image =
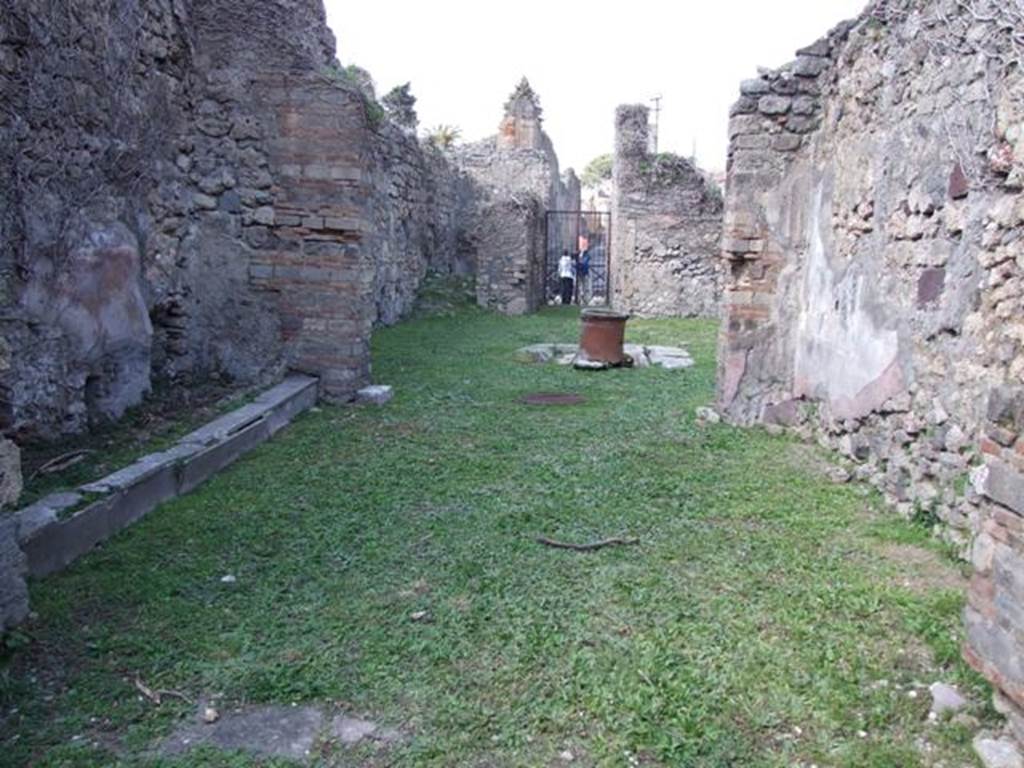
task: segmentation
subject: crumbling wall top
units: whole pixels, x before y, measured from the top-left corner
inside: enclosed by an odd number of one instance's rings
[[[499,128],[497,143],[499,149],[523,148],[545,150],[550,143],[542,130],[542,111],[539,98],[532,88],[527,79],[523,77],[504,106],[505,112]]]
[[[542,109],[540,105],[539,97],[532,88],[527,78],[524,76],[517,85],[515,89],[505,104],[505,116],[523,119],[531,119],[540,120],[542,115]]]

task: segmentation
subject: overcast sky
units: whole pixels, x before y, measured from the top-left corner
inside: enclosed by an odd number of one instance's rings
[[[660,149],[690,155],[695,143],[699,163],[710,170],[724,169],[728,108],[738,95],[739,81],[756,75],[758,66],[777,67],[792,59],[796,50],[815,41],[840,21],[858,15],[866,0],[697,0],[681,1],[631,0],[614,4],[571,0],[517,0],[511,4],[460,0],[389,0],[354,3],[347,0],[326,0],[330,23],[338,39],[338,56],[343,64],[357,64],[372,72],[380,96],[395,85],[411,81],[422,128],[444,123],[459,126],[464,140],[476,140],[496,133],[505,100],[524,74],[541,97],[547,133],[552,137],[562,165],[580,170],[593,156],[612,150],[614,109],[618,104],[643,102],[662,95]]]

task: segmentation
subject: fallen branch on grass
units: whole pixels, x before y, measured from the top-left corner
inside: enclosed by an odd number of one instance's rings
[[[612,538],[595,542],[583,544],[578,544],[565,542],[549,539],[545,537],[537,537],[536,541],[542,545],[554,548],[571,550],[581,552],[587,552],[599,550],[603,548],[617,546],[629,546],[638,545],[641,541],[637,538],[624,539],[622,538]]]
[[[162,704],[163,698],[168,697],[177,698],[191,705],[195,702],[184,694],[174,690],[162,689],[156,690],[149,688],[137,674],[134,679],[135,688],[146,698],[156,705]]]
[[[30,482],[37,476],[41,474],[52,474],[61,471],[81,462],[85,457],[94,451],[85,449],[80,449],[63,454],[45,463],[38,468],[31,474],[26,482]]]

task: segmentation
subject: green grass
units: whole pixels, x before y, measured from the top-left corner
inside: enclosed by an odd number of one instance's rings
[[[959,684],[977,703],[971,714],[988,720],[985,689],[959,660],[961,596],[952,588],[904,588],[905,565],[883,554],[886,546],[931,547],[922,531],[896,520],[858,487],[829,484],[817,451],[761,431],[696,425],[693,411],[713,399],[715,323],[700,321],[632,321],[629,340],[688,345],[698,366],[682,373],[650,369],[590,373],[513,361],[518,346],[574,338],[577,316],[568,308],[514,320],[469,310],[381,331],[375,337],[374,379],[396,386],[397,398],[385,408],[322,408],[189,497],[165,506],[63,574],[33,585],[34,619],[8,654],[0,681],[4,718],[0,762],[13,765],[254,765],[254,759],[211,754],[158,763],[145,754],[190,708],[174,701],[157,708],[139,700],[130,683],[136,672],[150,685],[242,703],[333,703],[401,729],[409,737],[379,764],[399,766],[534,766],[559,764],[559,752],[572,750],[576,765],[763,766],[973,765],[966,726],[927,724],[928,690],[911,699],[909,688],[939,679]],[[621,534],[640,537],[641,546],[581,554],[543,548],[534,535],[581,542]],[[521,406],[516,398],[535,391],[580,392],[585,405],[548,408]],[[431,622],[409,620],[416,611],[429,611]],[[915,745],[923,738],[933,746],[928,758]]]

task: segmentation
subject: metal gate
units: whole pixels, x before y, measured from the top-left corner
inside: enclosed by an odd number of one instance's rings
[[[577,278],[574,283],[574,303],[586,306],[609,304],[609,279],[611,218],[609,212],[576,210],[572,211],[547,211],[546,218],[545,300],[548,305],[560,303],[561,284],[558,267],[560,258],[566,251],[575,262]],[[583,267],[586,261],[589,255],[589,266]]]

